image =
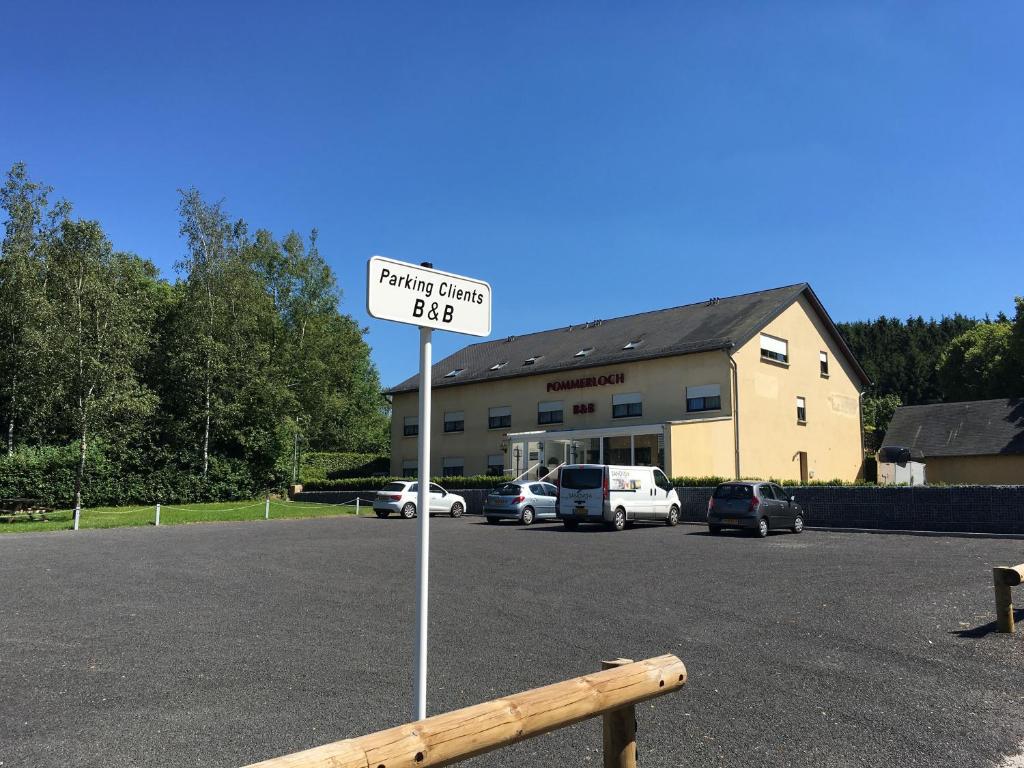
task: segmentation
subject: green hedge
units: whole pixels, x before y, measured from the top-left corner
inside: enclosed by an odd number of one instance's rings
[[[388,483],[399,480],[406,480],[410,478],[384,477],[353,477],[339,480],[317,480],[303,484],[303,491],[368,490],[378,490]],[[450,489],[489,489],[514,479],[510,476],[499,477],[493,476],[479,475],[468,477],[434,477],[432,481]],[[729,482],[731,478],[712,476],[700,476],[698,477],[674,477],[669,480],[677,487],[713,487],[723,482]],[[780,480],[768,478],[772,481],[784,486],[870,486],[875,484],[863,481],[821,480],[812,480],[807,483],[802,483],[797,480]],[[752,482],[762,479],[744,478]]]
[[[205,479],[195,470],[178,466],[160,456],[147,456],[117,447],[92,444],[87,451],[82,493],[84,506],[91,507],[133,504],[182,503],[244,499],[252,498],[277,485],[272,477],[256,478],[248,465],[240,460],[211,457],[208,475]],[[11,457],[0,456],[0,498],[39,498],[45,506],[67,509],[73,503],[75,479],[78,456],[77,446],[18,449]]]
[[[321,480],[303,483],[303,491],[369,490],[378,490],[388,483],[396,481],[407,480],[415,478],[385,477],[364,477],[333,480]],[[514,479],[510,476],[478,475],[474,476],[455,476],[435,477],[431,480],[448,489],[490,489]]]
[[[303,454],[299,474],[301,483],[328,480],[333,480],[354,477],[367,477],[380,473],[387,474],[390,469],[390,457],[386,455],[356,452],[310,452]]]

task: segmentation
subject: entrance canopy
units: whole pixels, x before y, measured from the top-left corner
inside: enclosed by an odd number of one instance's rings
[[[563,463],[587,463],[664,467],[665,424],[648,424],[572,430],[541,430],[508,434],[509,452],[509,470],[516,475],[526,472],[531,477],[542,477],[553,467]]]

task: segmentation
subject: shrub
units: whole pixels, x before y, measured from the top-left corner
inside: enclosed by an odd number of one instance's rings
[[[303,455],[299,475],[301,483],[317,481],[364,477],[368,477],[378,473],[388,473],[390,469],[390,456],[356,452],[310,452]]]
[[[411,478],[385,477],[363,477],[361,478],[348,478],[336,480],[319,480],[303,484],[303,491],[367,490],[378,490],[388,483],[401,480],[407,480]],[[466,477],[458,476],[435,477],[431,480],[447,489],[490,489],[514,479],[510,476],[475,475]]]

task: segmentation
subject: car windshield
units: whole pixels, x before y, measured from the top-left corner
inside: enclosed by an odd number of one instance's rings
[[[753,495],[753,488],[751,485],[733,484],[725,484],[717,487],[714,493],[714,497],[720,499],[750,499]]]
[[[521,491],[520,486],[513,483],[507,483],[496,489],[493,493],[500,496],[519,496]]]
[[[581,489],[585,490],[602,488],[603,482],[603,472],[602,468],[596,467],[568,467],[562,469],[560,483],[563,488],[572,489]]]
[[[401,482],[392,482],[385,485],[382,490],[387,491],[403,491],[406,484]]]

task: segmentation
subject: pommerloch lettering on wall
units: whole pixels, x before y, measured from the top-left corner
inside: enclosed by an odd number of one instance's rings
[[[615,373],[593,377],[584,377],[571,380],[556,381],[547,383],[547,392],[555,392],[583,388],[612,385],[624,383],[625,379],[624,373]]]

